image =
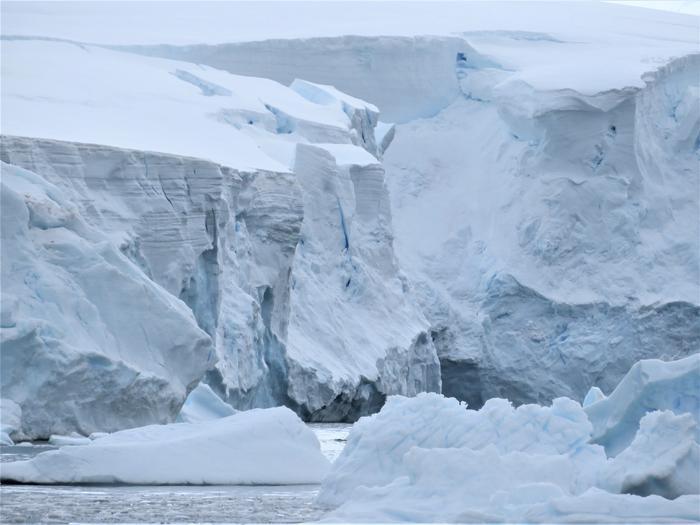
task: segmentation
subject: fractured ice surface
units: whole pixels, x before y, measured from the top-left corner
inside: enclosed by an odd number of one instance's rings
[[[507,397],[515,403],[548,403],[562,394],[580,400],[592,385],[609,393],[634,362],[643,358],[675,359],[696,352],[700,343],[698,185],[698,140],[700,121],[697,18],[603,4],[553,4],[544,10],[528,5],[410,3],[397,15],[379,3],[357,11],[335,3],[279,6],[273,19],[257,5],[165,6],[135,6],[3,5],[3,133],[2,160],[29,169],[61,189],[85,220],[130,259],[141,276],[185,303],[195,318],[181,323],[208,348],[197,351],[203,360],[184,373],[188,379],[160,388],[160,353],[174,351],[159,340],[156,354],[137,353],[144,365],[132,363],[141,337],[118,357],[91,340],[90,351],[109,355],[109,366],[130,368],[149,389],[145,412],[128,410],[134,399],[86,396],[84,412],[59,415],[64,429],[40,423],[56,411],[33,410],[43,403],[43,381],[57,377],[39,376],[8,396],[26,409],[21,422],[30,436],[105,430],[173,418],[188,391],[203,377],[219,397],[239,409],[284,403],[311,420],[351,420],[380,407],[386,395],[442,390],[478,408],[491,396]],[[24,321],[23,302],[46,300],[23,293],[3,299],[3,319]],[[92,419],[104,404],[114,427]],[[3,390],[25,379],[3,372]],[[72,396],[81,390],[81,381],[62,381]],[[74,370],[57,361],[51,370]],[[118,49],[79,42],[122,45]],[[35,37],[71,38],[68,43]]]
[[[413,398],[391,397],[378,414],[362,419],[352,427],[346,446],[322,484],[319,503],[335,507],[326,520],[354,522],[401,521],[436,522],[647,522],[653,520],[696,521],[700,516],[699,454],[696,413],[691,405],[680,408],[678,416],[670,411],[653,411],[638,421],[626,423],[636,435],[630,445],[610,460],[602,447],[591,440],[593,427],[581,405],[567,398],[556,398],[550,407],[523,405],[515,409],[504,399],[490,399],[479,411],[471,411],[455,400],[433,394],[422,394]],[[660,374],[670,376],[680,369],[697,374],[692,359],[666,363],[654,362]],[[679,393],[683,381],[657,382],[657,392],[667,398]],[[626,400],[611,396],[611,403],[624,410]],[[633,394],[639,402],[648,397],[638,389]]]
[[[497,5],[440,5],[430,9],[420,4],[409,6],[391,29],[363,20],[352,36],[342,36],[356,13],[329,18],[321,30],[299,22],[293,29],[265,25],[258,38],[208,33],[186,46],[168,45],[181,35],[138,47],[115,34],[103,40],[136,53],[193,61],[238,73],[260,75],[288,83],[299,77],[334,86],[378,105],[383,119],[397,122],[391,147],[382,151],[391,201],[396,251],[403,271],[417,289],[417,298],[431,325],[431,333],[440,358],[444,391],[478,407],[491,396],[505,396],[517,403],[546,402],[562,394],[580,400],[592,384],[609,392],[634,362],[646,358],[677,359],[700,348],[700,317],[697,140],[700,133],[697,17],[604,5],[552,4],[544,13],[525,3],[499,10]],[[78,24],[52,32],[84,34]],[[333,7],[316,8],[315,16],[328,16]],[[303,16],[303,7],[288,17]],[[256,16],[254,8],[240,17]]]
[[[78,431],[84,435],[96,430],[112,430],[153,422],[166,422],[175,416],[189,389],[213,363],[209,336],[198,327],[190,308],[152,281],[101,231],[90,225],[79,206],[58,187],[35,173],[2,163],[2,257],[3,277],[2,300],[2,393],[22,407],[21,433],[29,439]]]
[[[199,338],[198,365],[185,367],[188,380],[174,396],[153,383],[159,378],[144,373],[137,377],[155,389],[141,409],[151,414],[128,410],[132,401],[119,398],[121,387],[98,389],[105,397],[80,396],[84,381],[67,382],[61,364],[47,365],[47,380],[63,380],[63,388],[98,415],[85,414],[66,401],[68,414],[48,410],[62,396],[44,400],[44,375],[27,382],[28,365],[12,356],[29,356],[22,345],[3,353],[3,366],[15,372],[3,376],[3,390],[28,410],[25,430],[35,437],[77,432],[110,431],[135,425],[173,420],[190,388],[203,378],[224,401],[239,409],[287,404],[308,420],[353,420],[380,407],[386,395],[440,390],[439,365],[426,320],[416,305],[394,257],[389,199],[374,133],[379,116],[376,107],[326,86],[297,81],[290,89],[270,80],[236,76],[212,68],[59,42],[5,41],[12,58],[2,63],[8,79],[3,95],[10,109],[5,115],[2,139],[1,159],[29,170],[59,188],[87,223],[130,261],[135,271],[189,316],[187,323]],[[131,352],[112,356],[96,342],[89,351],[108,359],[103,366],[81,365],[85,374],[107,373],[113,365],[145,372],[160,364],[150,352],[136,352],[144,343],[129,344]],[[120,288],[104,276],[101,281],[112,293],[99,295],[104,301],[135,303],[124,316],[138,312],[141,293],[120,294]],[[12,316],[40,299],[29,293],[15,293],[15,302],[3,301]],[[116,348],[142,333],[137,329],[111,333]],[[167,322],[176,322],[169,310],[151,307],[148,314]],[[22,267],[7,265],[17,285],[26,279]],[[148,339],[161,352],[173,352],[165,342]],[[75,354],[87,351],[79,342],[70,347]],[[143,82],[123,83],[121,78],[140,78]],[[122,327],[134,324],[121,317]]]
[[[665,362],[658,360],[646,360],[636,363],[624,377],[610,395],[586,406],[585,410],[593,425],[592,434],[594,441],[604,446],[608,455],[615,456],[631,443],[645,414],[653,411],[667,410],[677,414],[689,414],[699,426],[695,427],[696,441],[700,441],[700,354],[695,354],[689,357],[673,362]]]

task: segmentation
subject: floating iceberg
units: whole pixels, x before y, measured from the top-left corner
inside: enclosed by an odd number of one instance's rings
[[[543,521],[564,522],[575,521],[638,522],[660,519],[687,521],[700,520],[700,461],[695,414],[654,411],[629,425],[638,431],[631,444],[613,459],[608,459],[602,446],[591,441],[593,427],[581,405],[564,397],[554,400],[551,407],[523,405],[515,409],[506,400],[490,399],[479,411],[469,411],[455,400],[432,394],[423,394],[411,399],[392,397],[377,415],[361,419],[350,432],[348,443],[322,484],[318,502],[335,508],[327,517],[329,521],[516,522]],[[681,369],[694,374],[694,358],[656,365],[657,369],[664,368],[666,377],[678,377]],[[676,382],[657,383],[656,395],[666,399],[678,392]],[[613,395],[590,406],[620,398]]]
[[[633,493],[643,496],[655,494],[672,499],[684,494],[700,494],[700,446],[696,440],[697,432],[697,422],[689,412],[678,416],[669,411],[656,411],[646,415],[640,420],[639,430],[630,445],[609,462],[602,477],[602,486],[612,492]]]
[[[183,405],[177,418],[177,422],[190,423],[195,423],[230,416],[236,413],[235,409],[225,402],[205,383],[200,383],[188,396]]]
[[[604,445],[608,455],[615,456],[631,444],[640,426],[640,420],[649,412],[657,410],[669,410],[677,414],[689,414],[700,425],[700,354],[696,354],[683,359],[667,362],[656,360],[643,360],[634,365],[609,396],[587,406],[585,410],[593,426],[593,441]],[[700,442],[700,426],[696,426],[695,440]]]
[[[140,484],[295,484],[318,483],[328,471],[329,463],[320,450],[320,446],[313,432],[305,426],[293,412],[285,408],[251,410],[224,418],[196,423],[175,423],[167,425],[154,425],[116,432],[81,446],[66,447],[43,453],[30,460],[4,464],[1,475],[3,480],[36,483],[117,483]]]
[[[72,446],[83,445],[91,443],[92,439],[93,438],[82,436],[76,433],[68,435],[51,435],[48,441],[49,445],[58,446],[58,447],[65,446]]]
[[[504,480],[509,469],[519,470],[527,459],[526,455],[562,457],[557,460],[568,464],[567,468],[559,466],[553,469],[573,473],[576,465],[587,465],[586,469],[593,473],[597,465],[603,465],[606,460],[602,447],[588,444],[592,426],[578,403],[565,398],[556,399],[550,408],[526,404],[515,409],[507,400],[490,399],[480,411],[467,410],[466,406],[453,399],[436,394],[420,394],[414,398],[390,397],[378,415],[361,419],[353,426],[344,451],[335,462],[320,491],[319,502],[330,505],[336,505],[344,501],[359,487],[381,487],[403,477],[418,475],[421,466],[407,467],[417,462],[424,466],[429,464],[430,451],[436,451],[436,464],[446,467],[448,463],[455,477],[458,472],[469,472],[469,468],[462,468],[458,459],[461,450],[467,450],[476,472],[481,472],[492,461],[485,458],[481,469],[475,465],[483,458],[518,453],[503,466]],[[592,484],[594,477],[584,472],[580,480],[570,479],[566,485],[584,486]],[[411,461],[407,460],[407,454],[414,454]],[[449,460],[450,451],[457,455]],[[426,453],[418,459],[418,453]]]

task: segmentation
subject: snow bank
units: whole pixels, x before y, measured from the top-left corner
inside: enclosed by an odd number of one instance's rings
[[[455,400],[437,395],[423,394],[411,399],[391,397],[378,415],[361,419],[351,430],[347,445],[324,480],[318,499],[321,504],[336,507],[328,516],[329,521],[509,522],[534,521],[603,521],[696,520],[700,518],[700,461],[695,413],[676,415],[669,411],[647,413],[631,445],[613,459],[608,459],[603,448],[591,441],[592,426],[580,404],[565,398],[556,399],[550,407],[523,405],[515,409],[505,400],[491,399],[478,411],[469,411]],[[673,364],[693,371],[688,359]],[[673,391],[673,384],[667,383],[664,389]]]
[[[230,416],[236,413],[235,409],[225,402],[205,383],[200,383],[188,396],[183,405],[177,418],[177,422],[190,423],[198,423],[204,421]]]
[[[700,353],[677,361],[643,360],[634,365],[611,394],[607,397],[587,406],[585,410],[593,425],[593,441],[604,445],[608,455],[615,456],[627,447],[633,441],[635,434],[640,427],[640,421],[646,413],[658,410],[669,410],[677,414],[689,414],[694,418],[696,423],[700,422]],[[695,439],[700,442],[700,428],[695,427]]]
[[[227,417],[195,424],[179,423],[160,426],[154,425],[116,432],[82,446],[67,447],[41,454],[28,461],[14,462],[4,465],[1,474],[3,480],[39,483],[117,483],[140,484],[293,484],[318,483],[328,470],[330,462],[322,455],[317,438],[288,408],[250,410]]]
[[[235,75],[209,67],[178,61],[147,57],[85,45],[37,40],[7,40],[2,43],[7,57],[1,66],[6,83],[2,96],[4,111],[3,134],[89,143],[202,158],[237,169],[254,170],[289,171],[293,162],[295,142],[314,142],[355,144],[376,153],[373,129],[379,116],[376,108],[328,87],[299,82],[291,89],[272,80]]]

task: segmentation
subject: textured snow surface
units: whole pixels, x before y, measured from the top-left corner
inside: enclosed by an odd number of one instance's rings
[[[361,143],[360,133],[373,138],[372,128],[376,121],[376,110],[373,106],[363,107],[361,101],[345,97],[340,100],[331,97],[339,93],[329,88],[305,83],[297,88],[302,94],[271,80],[232,75],[209,67],[169,60],[151,58],[89,46],[58,42],[16,40],[4,40],[2,45],[5,58],[2,65],[3,85],[3,134],[57,139],[168,153],[202,158],[234,168],[288,171],[293,161],[295,143],[301,141],[332,143]],[[314,88],[327,97],[318,101],[305,98],[314,95]],[[363,121],[364,113],[375,118],[373,123]]]
[[[700,518],[699,454],[696,413],[651,412],[630,425],[637,433],[630,445],[614,458],[608,459],[603,448],[591,441],[592,426],[580,404],[566,398],[556,398],[550,407],[526,404],[514,409],[507,400],[491,399],[478,411],[471,411],[458,401],[435,394],[421,394],[413,398],[391,397],[379,413],[359,420],[351,430],[346,448],[333,464],[330,474],[325,478],[319,496],[320,503],[336,507],[327,517],[328,521],[509,522],[597,522],[693,521]],[[696,374],[691,359],[668,363],[653,362],[660,374],[672,375],[679,367]],[[670,396],[677,392],[680,382],[669,381],[658,388]]]
[[[41,454],[30,460],[3,464],[2,478],[25,482],[54,483],[200,484],[293,484],[318,483],[327,472],[330,464],[321,452],[319,443],[313,432],[289,409],[282,407],[247,411],[223,418],[194,424],[178,423],[140,427],[114,433],[84,445],[67,447]]]

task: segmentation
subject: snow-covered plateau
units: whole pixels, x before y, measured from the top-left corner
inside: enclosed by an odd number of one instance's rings
[[[560,397],[602,399],[639,359],[681,360],[700,349],[700,42],[698,17],[603,3],[412,2],[324,3],[2,3],[2,276],[2,441],[106,432],[175,421],[200,422],[232,411],[285,405],[306,421],[352,421],[379,410],[388,396],[440,392],[479,408],[492,397],[545,405]],[[641,436],[616,430],[614,417],[601,428],[593,418],[593,435],[622,449]],[[682,429],[685,423],[658,416],[643,427]]]

